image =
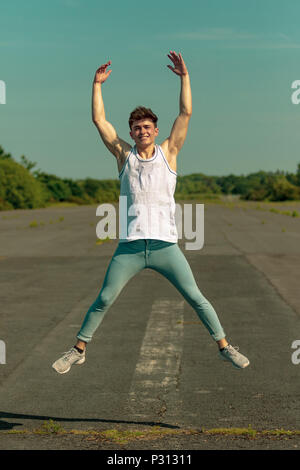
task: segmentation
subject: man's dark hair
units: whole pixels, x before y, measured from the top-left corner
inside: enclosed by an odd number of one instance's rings
[[[131,113],[129,119],[129,126],[131,130],[132,126],[132,125],[134,121],[142,120],[143,119],[147,119],[152,120],[153,124],[154,122],[155,127],[157,127],[157,124],[158,118],[153,112],[150,108],[146,108],[142,106],[137,106]]]

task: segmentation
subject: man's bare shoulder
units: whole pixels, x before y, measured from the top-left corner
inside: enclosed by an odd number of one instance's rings
[[[121,159],[126,158],[129,153],[131,150],[132,146],[127,142],[122,139],[118,136],[117,137],[114,143],[113,144],[111,151],[117,159]]]

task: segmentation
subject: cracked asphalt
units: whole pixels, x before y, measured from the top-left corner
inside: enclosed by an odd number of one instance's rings
[[[204,429],[237,428],[300,430],[299,382],[300,366],[292,362],[292,342],[300,339],[300,307],[299,284],[300,252],[300,218],[271,212],[268,205],[245,204],[205,204],[205,241],[202,250],[185,250],[186,239],[178,242],[188,260],[200,289],[216,309],[229,341],[250,359],[250,366],[244,370],[237,370],[219,359],[216,346],[192,309],[168,280],[148,268],[129,281],[109,311],[88,347],[86,362],[81,366],[73,366],[68,374],[59,375],[50,367],[56,359],[73,345],[85,313],[98,294],[107,268],[117,244],[117,239],[96,245],[96,207],[88,206],[0,212],[0,249],[1,319],[0,338],[6,345],[5,364],[0,364],[0,449],[222,449],[298,449],[300,436],[260,437],[209,435],[199,432]],[[122,432],[144,430],[144,439],[132,438],[126,443],[93,437],[92,430],[100,432],[112,429]],[[90,434],[36,434],[50,419],[65,431],[90,431]],[[155,427],[183,432],[152,438],[149,431]],[[300,205],[292,204],[292,210],[299,210]]]

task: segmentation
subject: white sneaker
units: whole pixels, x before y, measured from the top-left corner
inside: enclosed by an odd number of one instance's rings
[[[52,364],[52,366],[57,372],[61,374],[66,373],[68,372],[73,364],[77,364],[79,365],[84,363],[85,361],[85,349],[83,353],[78,352],[73,346],[69,351],[65,352],[63,356]]]
[[[223,360],[230,361],[233,365],[235,367],[239,369],[247,367],[250,363],[250,362],[247,357],[238,352],[238,347],[234,347],[229,344],[221,351],[218,352]]]

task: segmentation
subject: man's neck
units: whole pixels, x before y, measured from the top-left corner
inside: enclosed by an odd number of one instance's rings
[[[156,145],[154,144],[149,145],[149,146],[141,148],[140,149],[136,143],[137,152],[141,158],[145,159],[149,159],[153,157],[155,153],[155,149]]]

